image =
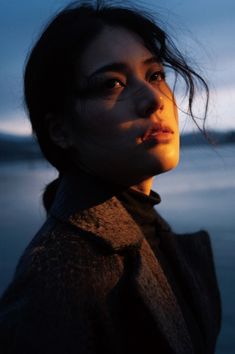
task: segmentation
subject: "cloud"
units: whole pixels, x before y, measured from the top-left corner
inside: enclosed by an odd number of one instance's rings
[[[219,130],[223,131],[230,130],[235,130],[235,85],[211,90],[210,95],[209,109],[206,121],[206,126],[208,130]],[[190,117],[180,112],[179,117],[180,117],[179,121],[181,130],[181,132],[188,132],[197,129],[195,124]],[[194,107],[194,111],[197,116],[202,117],[203,115],[202,99],[198,96],[195,101]],[[182,109],[185,110],[186,103],[184,100],[183,105],[179,104]],[[202,124],[202,120],[198,119],[199,126]]]
[[[20,135],[30,135],[32,132],[31,125],[24,111],[19,110],[7,115],[2,115],[0,118],[0,131],[2,132],[15,134]]]

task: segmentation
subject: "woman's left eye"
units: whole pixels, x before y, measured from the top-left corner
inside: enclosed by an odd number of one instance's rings
[[[150,77],[150,82],[160,82],[165,80],[165,73],[162,71],[156,71],[158,72],[154,72]]]

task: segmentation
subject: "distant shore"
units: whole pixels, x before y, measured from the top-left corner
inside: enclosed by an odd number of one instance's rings
[[[4,132],[0,132],[0,161],[32,160],[42,159],[43,157],[37,142],[33,136],[21,136],[3,133]],[[216,131],[212,131],[208,132],[209,140],[203,134],[199,132],[195,133],[189,133],[181,135],[181,145],[183,148],[192,146],[201,145],[208,145],[212,144],[216,146],[227,144],[235,144],[235,131],[220,132]]]

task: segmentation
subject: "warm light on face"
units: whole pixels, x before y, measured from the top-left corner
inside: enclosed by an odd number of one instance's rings
[[[76,109],[78,117],[73,122],[70,134],[70,139],[77,153],[74,157],[76,163],[92,173],[103,177],[111,181],[125,185],[132,185],[152,176],[170,170],[177,165],[179,157],[179,139],[177,111],[173,95],[165,80],[164,69],[154,56],[143,44],[138,36],[122,28],[105,28],[87,48],[82,58],[80,70],[84,75],[77,81],[83,95],[77,100]]]

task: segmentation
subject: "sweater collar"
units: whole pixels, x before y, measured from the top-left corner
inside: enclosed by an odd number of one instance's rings
[[[111,251],[117,252],[129,248],[139,248],[143,240],[144,236],[140,229],[128,213],[121,203],[115,196],[119,191],[116,187],[111,185],[102,180],[82,172],[74,174],[66,174],[62,177],[54,202],[48,214],[63,222],[68,223],[88,233],[87,236],[103,245]]]
[[[128,189],[128,190],[121,193],[120,194],[120,199],[122,199],[129,200],[131,204],[132,203],[144,206],[144,208],[151,209],[156,205],[160,203],[161,201],[160,195],[154,191],[152,190],[150,191],[150,195],[147,195],[138,191],[134,189]]]

